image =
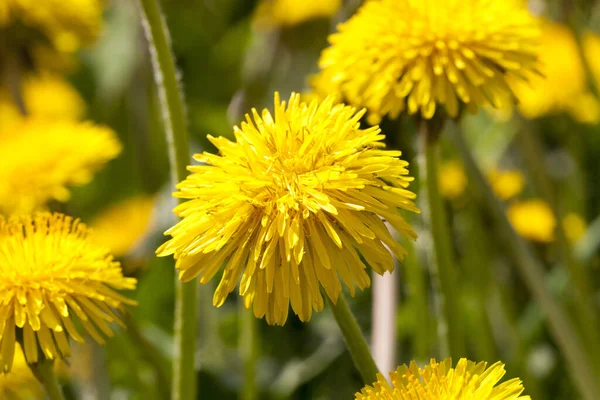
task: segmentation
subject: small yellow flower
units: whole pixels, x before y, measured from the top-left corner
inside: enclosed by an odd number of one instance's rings
[[[535,47],[538,28],[535,20],[527,10],[523,0],[488,1],[483,0],[382,0],[366,2],[354,17],[339,26],[338,32],[329,37],[331,46],[323,51],[319,64],[330,81],[327,86],[334,85],[347,101],[356,106],[368,108],[370,121],[376,123],[383,116],[396,117],[406,109],[411,115],[420,112],[423,118],[430,119],[441,104],[452,118],[458,116],[462,103],[473,112],[487,104],[501,109],[512,102],[513,94],[506,80],[522,77],[534,70],[536,63]]]
[[[21,123],[15,124],[0,132],[0,213],[9,214],[29,213],[44,206],[50,200],[64,201],[68,200],[70,193],[66,186],[86,184],[92,177],[93,173],[120,153],[121,146],[114,132],[108,128],[96,126],[92,124],[67,121],[49,122],[44,120],[28,119]]]
[[[0,373],[0,399],[7,400],[23,400],[44,399],[44,391],[27,364],[20,345],[15,344],[15,349],[13,366],[11,372],[7,373]]]
[[[117,257],[124,256],[133,248],[149,229],[155,200],[153,196],[138,196],[124,201],[109,208],[96,217],[89,225],[93,230],[95,239],[100,243],[109,248],[112,254]]]
[[[262,0],[259,4],[256,11],[254,22],[256,29],[271,29],[278,26],[294,26],[313,19],[331,17],[336,13],[342,4],[342,0],[305,0],[301,1],[295,0]]]
[[[508,200],[516,196],[522,192],[525,184],[525,178],[521,172],[517,170],[506,170],[494,169],[488,173],[488,179],[496,195],[503,200]]]
[[[516,232],[521,236],[528,239],[540,242],[550,242],[554,240],[554,233],[556,226],[556,219],[550,206],[544,201],[536,199],[512,203],[507,210],[508,218]]]
[[[104,343],[103,335],[112,336],[112,332],[108,324],[120,320],[112,309],[124,304],[136,304],[112,290],[135,289],[136,279],[124,278],[119,263],[114,261],[107,248],[95,244],[86,226],[78,221],[61,214],[40,213],[33,216],[12,217],[8,219],[0,218],[0,368],[6,372],[10,371],[13,364],[16,339],[20,338],[27,362],[32,363],[40,361],[39,349],[47,359],[63,358],[70,355],[69,337],[81,343],[84,339],[73,322],[77,319],[86,332],[99,343]]]
[[[497,362],[488,368],[486,362],[475,363],[462,357],[454,368],[451,359],[447,359],[439,363],[433,359],[421,370],[413,360],[409,366],[403,365],[390,374],[392,385],[388,383],[382,375],[378,373],[378,381],[371,386],[367,386],[354,396],[356,400],[486,400],[530,400],[530,396],[520,396],[524,389],[519,378],[514,378],[499,384],[498,383],[505,374],[504,364]]]
[[[564,217],[562,222],[564,231],[568,241],[571,243],[576,243],[585,233],[587,229],[587,225],[585,219],[579,215],[571,212]]]
[[[387,230],[384,219],[403,235],[414,239],[417,235],[397,210],[419,212],[412,200],[417,196],[406,189],[414,178],[408,177],[408,163],[398,158],[402,152],[384,149],[383,136],[378,126],[361,130],[359,120],[365,113],[334,102],[332,98],[307,104],[299,101],[299,95],[293,94],[288,104],[275,93],[274,116],[265,109],[260,116],[255,109],[239,127],[234,127],[235,143],[223,138],[208,138],[220,151],[220,156],[206,153],[193,157],[206,165],[190,166],[191,175],[178,185],[177,197],[189,200],[175,208],[175,213],[184,219],[165,233],[173,237],[156,251],[161,256],[174,254],[181,279],[186,281],[198,276],[201,283],[207,283],[220,269],[225,270],[212,302],[220,307],[241,280],[240,292],[248,309],[253,304],[255,317],[265,316],[269,324],[284,324],[288,315],[289,304],[302,321],[309,321],[312,312],[324,308],[321,287],[334,303],[342,290],[340,278],[354,296],[355,286],[363,290],[371,284],[366,266],[381,274],[394,268],[393,254],[401,260],[406,252]]]
[[[566,112],[579,122],[592,124],[600,121],[600,103],[590,90],[588,81],[575,37],[569,28],[560,24],[544,20],[542,24],[542,35],[540,40],[539,55],[541,76],[531,76],[527,82],[521,81],[515,82],[513,86],[519,100],[519,110],[526,118],[536,118],[558,112]],[[596,58],[600,55],[600,51],[592,49],[593,41],[599,41],[595,35],[590,33],[585,43],[590,43],[589,59]]]
[[[439,189],[442,196],[451,199],[459,198],[464,192],[467,186],[468,182],[463,166],[459,161],[451,160],[441,164],[438,176],[439,184]]]

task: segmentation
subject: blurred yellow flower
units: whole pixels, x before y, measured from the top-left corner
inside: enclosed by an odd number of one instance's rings
[[[507,170],[493,169],[488,174],[488,179],[496,195],[503,200],[508,200],[516,196],[521,193],[525,185],[525,177],[519,170]]]
[[[66,186],[86,184],[92,177],[93,173],[120,153],[121,146],[114,132],[110,129],[92,124],[66,121],[48,122],[42,120],[28,119],[0,132],[0,213],[9,214],[28,213],[41,207],[51,200],[64,201],[68,200],[70,193]]]
[[[271,29],[280,26],[294,26],[313,19],[320,18],[327,18],[333,16],[338,10],[342,4],[342,0],[305,0],[301,1],[295,0],[262,0],[257,7],[254,19],[254,24],[257,29]]]
[[[13,367],[10,373],[0,373],[0,399],[7,400],[21,400],[44,399],[44,391],[31,371],[27,364],[20,345],[15,344]]]
[[[563,219],[562,223],[567,239],[570,243],[574,243],[578,241],[585,233],[587,229],[587,225],[585,219],[579,215],[575,213],[568,213]]]
[[[523,0],[488,1],[483,0],[382,0],[366,2],[352,18],[338,27],[339,32],[329,36],[331,46],[323,51],[319,64],[330,81],[327,86],[335,86],[347,101],[356,106],[368,108],[371,123],[377,123],[385,114],[394,119],[407,108],[409,114],[421,113],[423,118],[430,119],[441,104],[452,118],[457,116],[463,103],[474,113],[479,107],[486,105],[502,108],[511,103],[514,96],[506,80],[521,77],[535,69],[536,61],[535,47],[539,33],[536,21],[529,13]]]
[[[442,196],[447,198],[454,199],[460,197],[464,192],[467,186],[468,181],[462,163],[456,160],[450,160],[452,161],[447,161],[441,164],[438,176],[439,184],[439,189]]]
[[[8,219],[0,217],[0,314],[0,368],[7,373],[13,366],[16,337],[21,338],[24,352],[27,362],[33,363],[41,359],[38,350],[48,359],[62,358],[70,355],[69,337],[80,343],[84,340],[73,322],[77,319],[86,332],[99,343],[104,343],[103,335],[112,336],[112,332],[108,324],[120,320],[112,309],[125,304],[136,304],[112,290],[135,289],[136,279],[123,277],[119,263],[114,261],[107,248],[97,245],[90,236],[88,228],[77,220],[61,214],[40,213],[33,216],[12,217]]]
[[[600,121],[600,103],[590,90],[589,85],[576,40],[571,30],[567,27],[560,24],[543,20],[539,51],[540,71],[543,76],[533,75],[526,81],[519,80],[512,84],[519,101],[519,110],[526,118],[536,118],[549,114],[560,112],[567,112],[578,122],[594,124]],[[590,61],[600,55],[600,50],[592,44],[598,42],[598,37],[590,33],[586,41],[589,45]]]
[[[137,243],[144,235],[148,231],[150,223],[155,200],[153,196],[138,196],[124,201],[113,206],[107,209],[95,218],[90,224],[96,240],[103,245],[109,248],[111,252],[114,256],[119,257],[126,255]]]
[[[507,211],[508,218],[516,232],[523,237],[532,240],[540,242],[550,242],[554,240],[554,231],[556,227],[556,219],[550,206],[544,201],[537,199],[516,202],[510,205]]]
[[[400,159],[401,151],[384,150],[383,136],[378,126],[362,130],[359,121],[364,113],[329,99],[304,104],[295,93],[287,104],[275,93],[274,115],[265,109],[260,116],[254,108],[240,127],[234,127],[235,143],[223,138],[208,138],[220,151],[220,156],[207,153],[195,156],[195,160],[207,164],[189,167],[191,175],[178,185],[176,197],[190,199],[173,210],[184,219],[165,233],[173,237],[156,251],[160,257],[174,254],[181,279],[187,281],[199,275],[200,283],[207,283],[223,266],[224,272],[214,296],[214,305],[221,306],[238,284],[247,308],[253,305],[256,318],[265,316],[269,324],[284,324],[288,315],[289,304],[302,321],[309,321],[313,310],[320,311],[324,305],[321,290],[335,303],[342,289],[340,278],[354,296],[356,286],[362,290],[371,284],[366,266],[381,274],[394,268],[393,255],[402,260],[406,252],[391,235],[382,218],[407,238],[417,238],[412,228],[396,210],[419,212],[412,200],[417,196],[406,189],[414,178],[408,177],[407,162]]]
[[[37,117],[52,120],[77,120],[83,117],[85,110],[85,104],[83,99],[72,85],[63,78],[58,75],[50,74],[43,74],[29,77],[23,81],[22,89],[23,100],[29,116]],[[22,121],[24,119],[7,90],[0,90],[0,129],[4,129],[13,123]]]
[[[476,363],[462,357],[454,368],[450,358],[438,363],[434,358],[421,370],[413,360],[409,366],[402,365],[395,371],[390,373],[392,384],[391,386],[382,375],[378,373],[378,381],[371,386],[367,386],[354,396],[356,400],[484,400],[530,400],[530,396],[520,396],[524,389],[519,378],[514,378],[499,384],[498,383],[506,373],[504,366],[501,362],[496,362],[488,368],[486,362]]]

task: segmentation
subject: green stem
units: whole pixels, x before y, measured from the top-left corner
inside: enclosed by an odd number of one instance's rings
[[[188,136],[183,97],[178,81],[174,57],[171,50],[169,34],[157,0],[139,0],[145,34],[149,43],[154,73],[159,95],[167,139],[171,171],[171,178],[174,183],[182,181],[187,177],[187,166],[190,162]],[[197,284],[195,280],[186,283],[176,280],[175,324],[174,328],[175,340],[175,354],[173,364],[173,375],[172,400],[196,399],[196,374],[194,360],[196,345],[196,312]]]
[[[336,304],[335,304],[326,296],[338,325],[343,335],[348,349],[356,367],[363,379],[364,383],[370,385],[377,381],[377,375],[379,372],[371,353],[368,345],[357,322],[348,305],[343,294],[341,292]]]
[[[453,256],[450,232],[444,203],[439,191],[439,175],[438,171],[439,157],[438,138],[442,125],[435,126],[428,121],[422,121],[419,134],[419,138],[421,142],[421,164],[419,169],[421,183],[427,195],[421,197],[427,201],[423,209],[424,218],[429,225],[433,240],[434,256],[431,262],[431,268],[436,292],[439,315],[438,330],[441,358],[449,357],[465,357],[465,345],[461,329],[462,323],[460,319],[461,314],[457,281],[456,263]]]
[[[546,284],[544,268],[524,241],[517,235],[507,218],[502,205],[493,192],[478,166],[469,147],[458,128],[454,133],[455,142],[462,157],[471,182],[480,193],[483,207],[489,212],[513,261],[516,265],[523,279],[547,318],[551,333],[569,365],[569,370],[574,381],[585,400],[595,400],[600,392],[590,361],[582,348],[581,343],[571,322],[560,304],[551,294]]]
[[[32,371],[35,376],[38,380],[43,386],[50,400],[64,400],[64,396],[54,373],[54,362],[51,360],[44,360],[33,364],[29,364]]]
[[[246,309],[241,300],[239,307],[240,328],[239,343],[239,350],[243,365],[243,375],[244,377],[242,391],[240,398],[243,400],[254,400],[258,399],[256,379],[256,366],[258,355],[258,337],[257,320],[251,310]]]

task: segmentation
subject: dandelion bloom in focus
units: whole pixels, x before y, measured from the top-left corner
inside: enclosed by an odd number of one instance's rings
[[[516,232],[521,236],[528,239],[539,242],[550,242],[554,240],[554,232],[557,222],[550,206],[542,200],[535,199],[524,201],[516,202],[510,205],[507,211],[508,218]]]
[[[571,212],[564,217],[562,222],[564,231],[567,238],[570,243],[575,243],[586,233],[587,227],[586,221],[583,217],[578,214]]]
[[[475,363],[462,357],[454,368],[450,358],[438,363],[433,359],[421,370],[413,360],[409,366],[403,365],[390,374],[392,385],[388,383],[382,375],[378,373],[378,381],[371,386],[367,386],[354,396],[356,400],[378,400],[382,399],[399,400],[530,400],[530,396],[520,396],[524,389],[519,378],[514,378],[498,384],[506,372],[501,362],[496,362],[488,368],[486,362]]]
[[[135,289],[136,279],[123,277],[119,262],[114,261],[107,248],[97,245],[89,233],[89,229],[77,220],[61,214],[39,213],[32,216],[12,217],[8,219],[0,218],[0,365],[5,372],[10,371],[13,363],[16,339],[20,338],[27,363],[34,363],[44,358],[51,359],[62,358],[70,355],[69,337],[78,342],[83,342],[83,337],[75,324],[76,319],[93,339],[100,343],[104,343],[103,335],[112,336],[112,332],[108,324],[120,320],[113,310],[123,304],[136,304],[113,290]]]
[[[539,56],[539,66],[543,76],[532,76],[526,81],[515,82],[513,86],[519,100],[519,110],[526,118],[535,118],[559,112],[566,112],[579,122],[593,124],[600,121],[600,103],[591,91],[576,39],[572,31],[566,26],[545,20],[542,24],[542,34],[540,39]],[[600,51],[594,51],[589,45],[590,49],[588,59],[600,57]],[[596,36],[589,33],[584,43],[590,43],[594,40],[598,40]]]
[[[15,344],[14,358],[13,365],[11,372],[5,373],[0,373],[0,399],[9,400],[21,400],[44,399],[44,392],[38,381],[32,373],[30,368],[27,363],[20,345]]]
[[[175,196],[189,200],[175,208],[175,213],[184,219],[165,233],[173,237],[156,252],[161,256],[174,254],[181,279],[185,281],[198,277],[204,284],[220,270],[224,270],[213,299],[215,306],[221,306],[240,281],[240,292],[248,309],[253,305],[255,317],[265,317],[269,324],[284,324],[288,315],[289,304],[302,321],[309,321],[313,310],[320,311],[324,304],[320,289],[335,303],[342,289],[340,278],[354,296],[355,286],[363,290],[371,284],[366,266],[381,274],[394,268],[392,253],[401,260],[406,252],[390,234],[383,219],[404,236],[417,238],[412,228],[399,213],[399,209],[418,212],[413,200],[416,196],[406,189],[414,178],[408,177],[408,163],[398,158],[402,152],[384,149],[383,136],[378,127],[361,130],[359,120],[365,113],[327,99],[323,102],[302,103],[294,93],[287,104],[275,93],[274,116],[265,109],[260,116],[255,109],[239,127],[234,127],[235,143],[223,138],[208,137],[220,151],[220,155],[205,153],[194,157],[204,165],[188,167],[192,174],[179,185]]]
[[[90,181],[94,172],[120,153],[121,146],[114,132],[107,128],[85,123],[66,121],[48,122],[44,120],[28,119],[21,123],[13,124],[7,129],[0,131],[0,213],[9,214],[25,214],[43,207],[50,200],[63,201],[68,200],[70,193],[67,186],[81,185]]]
[[[313,19],[322,18],[328,18],[334,15],[338,10],[342,4],[342,0],[305,0],[301,1],[293,0],[262,0],[257,7],[254,22],[257,29],[268,29],[280,26],[294,26]]]
[[[460,197],[464,192],[467,186],[468,181],[462,163],[456,160],[452,160],[441,163],[438,178],[438,182],[440,193],[444,198],[454,199]]]
[[[506,170],[494,169],[488,173],[488,179],[495,194],[502,200],[508,200],[516,196],[521,193],[525,185],[525,178],[521,172],[517,170]]]
[[[376,123],[384,115],[395,118],[406,109],[411,114],[419,113],[426,119],[432,118],[440,104],[452,118],[458,116],[462,103],[472,112],[485,105],[501,108],[512,102],[513,94],[506,80],[523,77],[536,68],[536,41],[538,34],[537,24],[522,0],[490,1],[486,0],[382,0],[366,2],[353,18],[338,26],[338,32],[329,37],[331,46],[323,51],[319,63],[322,71],[331,81],[327,86],[335,85],[344,98],[353,105],[368,108],[370,121]]]

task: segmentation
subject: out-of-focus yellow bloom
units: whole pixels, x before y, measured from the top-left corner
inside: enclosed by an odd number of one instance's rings
[[[104,211],[91,222],[90,225],[94,232],[94,236],[97,241],[110,249],[111,253],[117,257],[125,256],[144,235],[148,230],[151,220],[152,212],[155,200],[153,196],[138,196],[124,201],[113,206]]]
[[[526,118],[536,118],[558,112],[567,112],[576,120],[583,123],[595,123],[600,121],[600,103],[589,89],[589,85],[576,40],[569,27],[545,20],[541,25],[542,31],[539,50],[540,70],[543,76],[533,75],[526,81],[515,81],[513,86],[519,100],[519,110]],[[600,55],[600,49],[593,45],[599,41],[596,35],[589,34],[586,42],[589,48],[589,53],[595,57],[588,58],[590,62]]]
[[[488,179],[496,195],[501,199],[508,200],[516,196],[522,192],[525,184],[525,178],[521,172],[517,170],[504,170],[494,169],[488,173]]]
[[[57,75],[51,74],[43,74],[29,77],[23,81],[22,89],[23,99],[28,115],[35,117],[51,120],[77,120],[83,117],[85,110],[85,104],[83,99],[71,84],[63,78]],[[8,91],[4,90],[0,92],[0,129],[4,129],[13,123],[21,121],[24,119],[18,108],[14,103]]]
[[[569,213],[563,218],[562,222],[564,231],[568,241],[571,243],[577,242],[585,233],[587,229],[587,225],[585,219],[579,215],[575,213]]]
[[[394,118],[406,109],[411,114],[419,113],[426,119],[431,118],[440,104],[452,118],[458,116],[462,103],[474,112],[480,107],[486,105],[502,108],[512,103],[513,94],[506,80],[522,78],[535,69],[536,63],[537,22],[528,11],[523,0],[488,1],[484,0],[383,0],[366,2],[353,18],[338,26],[339,32],[330,36],[331,47],[324,50],[318,63],[330,81],[327,86],[334,85],[347,101],[354,105],[368,108],[371,122],[376,123],[384,115]]]
[[[462,357],[454,368],[451,359],[447,359],[439,363],[432,359],[429,364],[421,370],[413,360],[409,366],[402,365],[395,371],[390,373],[392,384],[391,386],[382,375],[378,373],[378,381],[371,386],[367,386],[354,396],[356,400],[484,400],[530,400],[530,396],[520,396],[524,389],[520,379],[514,378],[499,384],[498,383],[506,373],[504,366],[501,362],[496,362],[488,368],[486,362],[475,363]]]
[[[554,231],[556,227],[556,218],[552,211],[551,207],[544,201],[536,199],[512,203],[507,210],[508,218],[516,232],[523,237],[532,240],[540,242],[550,242],[554,240]]]
[[[413,178],[408,176],[407,162],[400,159],[401,151],[385,150],[380,127],[361,129],[359,121],[364,113],[342,104],[335,104],[332,98],[307,104],[300,101],[298,94],[293,94],[288,104],[275,93],[274,114],[264,110],[260,116],[255,109],[239,127],[234,127],[235,143],[223,138],[208,138],[220,151],[220,155],[205,153],[194,157],[207,165],[190,166],[191,175],[178,185],[176,197],[190,199],[173,210],[184,219],[165,233],[173,237],[156,251],[161,256],[174,254],[181,279],[186,281],[198,276],[204,284],[223,268],[223,276],[214,296],[214,305],[221,306],[238,284],[247,308],[253,305],[256,318],[265,316],[269,324],[284,324],[288,315],[289,304],[302,321],[309,321],[313,310],[320,311],[324,305],[321,290],[335,303],[342,289],[340,278],[354,296],[356,286],[362,290],[371,284],[366,266],[381,274],[394,268],[393,255],[401,260],[407,251],[392,237],[382,218],[402,234],[414,239],[417,235],[400,214],[399,209],[418,212],[413,200],[416,196],[407,189]]]
[[[23,400],[42,399],[44,395],[43,389],[31,371],[27,364],[20,345],[15,344],[14,359],[12,370],[8,373],[0,373],[0,399],[7,400]]]
[[[292,26],[300,24],[309,20],[320,18],[327,18],[333,16],[338,10],[342,4],[342,0],[305,0],[301,1],[295,0],[262,0],[258,5],[254,19],[254,24],[257,29],[271,29],[278,26]]]
[[[600,36],[589,31],[583,38],[583,48],[584,54],[588,64],[591,73],[596,85],[600,85]]]
[[[464,192],[467,186],[468,181],[462,163],[456,160],[450,160],[452,161],[447,161],[441,164],[438,176],[439,184],[439,189],[442,196],[447,198],[454,199],[460,197]]]
[[[136,304],[113,290],[135,289],[136,279],[123,277],[121,267],[109,254],[108,249],[95,243],[86,226],[78,221],[61,214],[40,213],[33,216],[12,217],[8,219],[0,217],[0,315],[0,367],[6,373],[12,369],[17,335],[21,338],[26,361],[33,364],[43,357],[49,359],[62,358],[70,355],[69,337],[81,343],[83,338],[73,322],[77,319],[88,334],[99,343],[104,343],[103,335],[112,336],[112,332],[108,324],[120,320],[112,309],[125,304]],[[39,349],[43,353],[40,358]]]
[[[86,184],[92,178],[92,174],[110,160],[116,157],[121,152],[121,146],[114,132],[107,128],[85,123],[67,121],[49,122],[42,120],[28,119],[0,132],[0,213],[9,214],[28,213],[42,207],[50,200],[67,201],[70,194],[66,186]]]

